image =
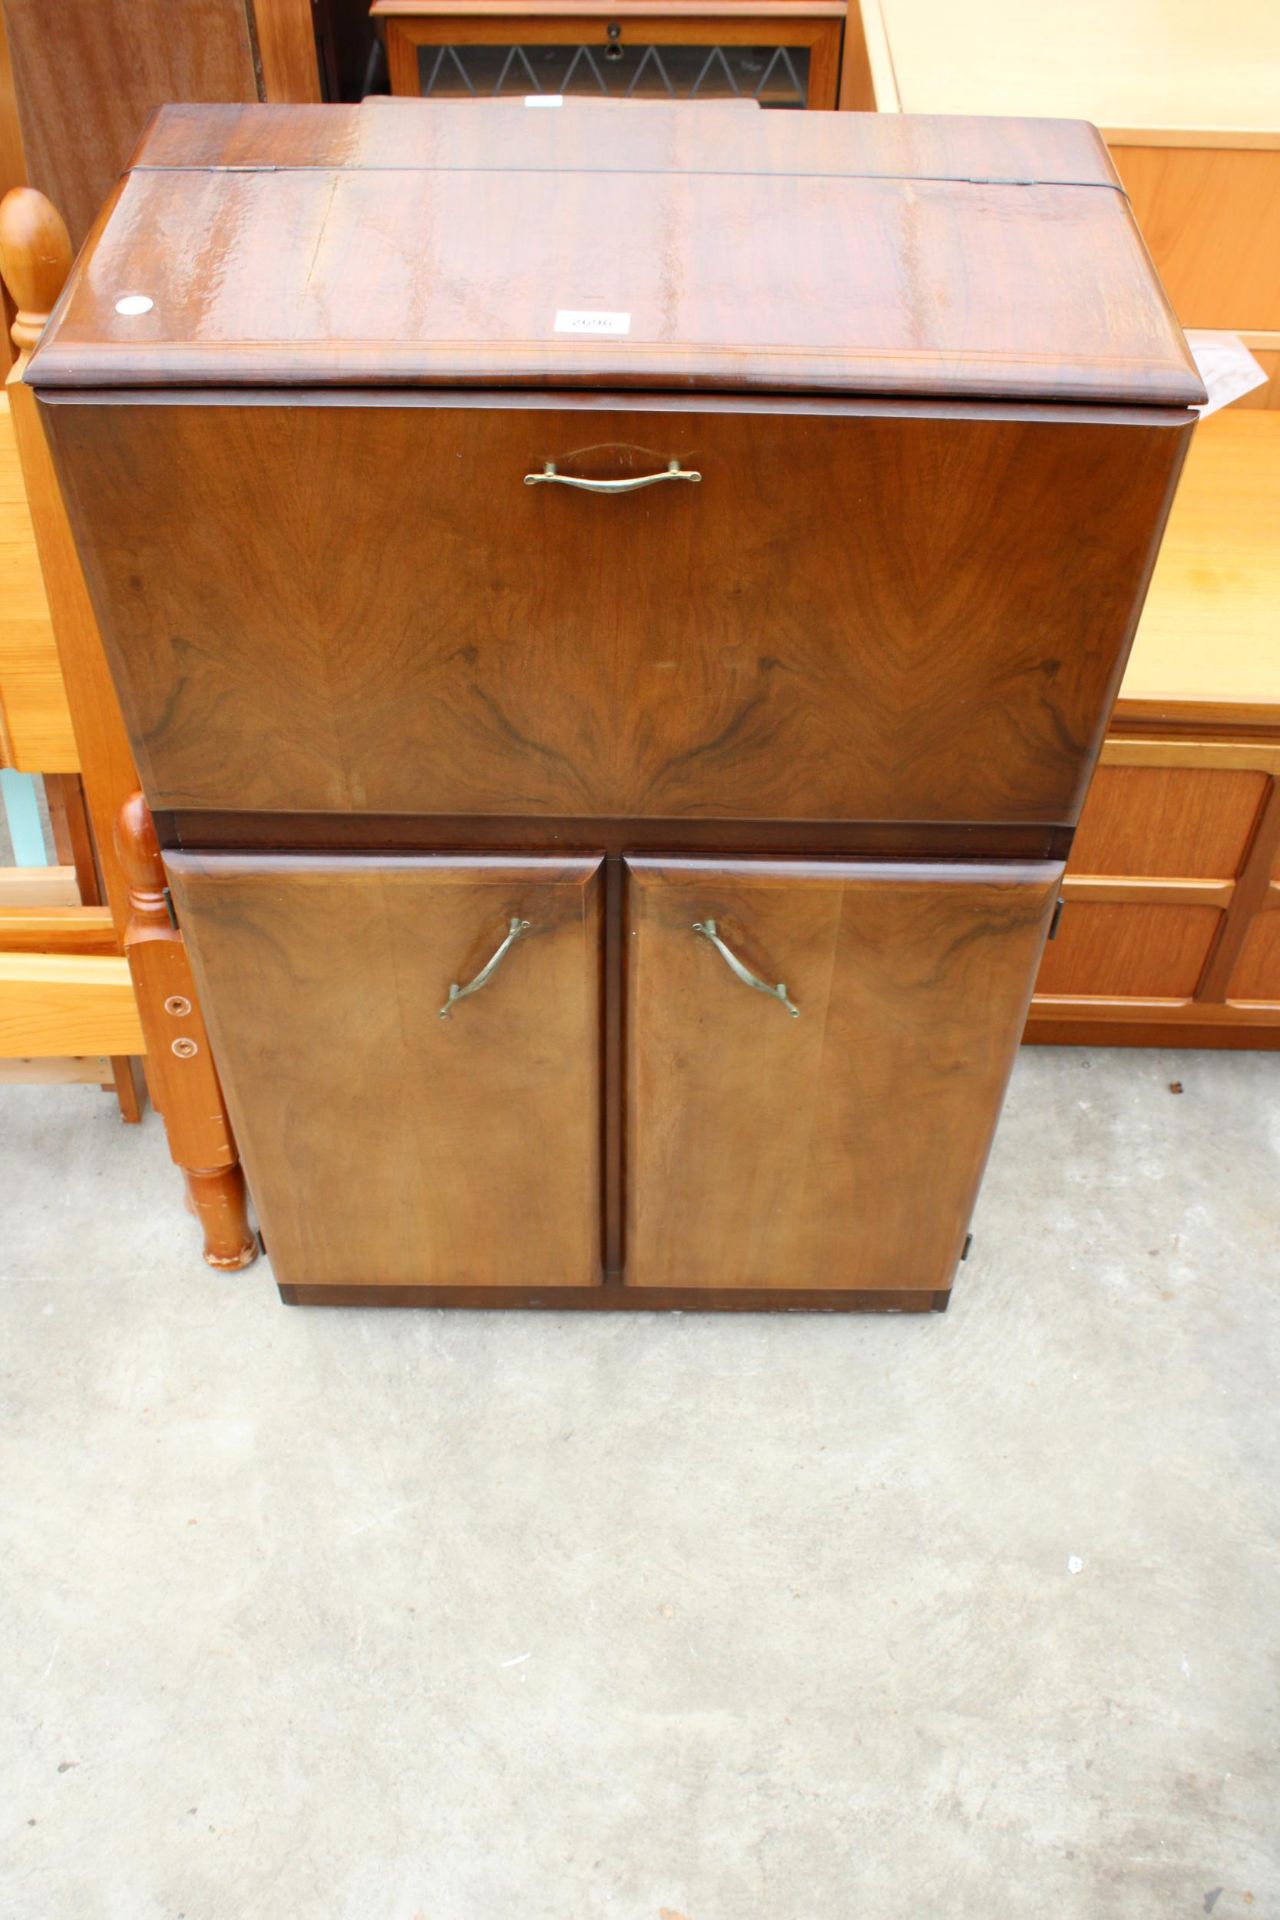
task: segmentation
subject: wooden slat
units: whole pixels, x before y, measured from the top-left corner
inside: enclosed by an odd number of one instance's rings
[[[79,905],[79,896],[74,867],[60,866],[0,868],[0,910],[15,909],[70,907]]]
[[[142,1054],[145,1044],[127,961],[122,957],[97,957],[0,954],[0,1057],[82,1054]]]
[[[312,0],[253,0],[253,12],[264,99],[273,103],[318,103],[321,99],[318,59],[312,22]]]
[[[54,773],[76,771],[79,761],[15,440],[7,393],[0,393],[0,729],[4,762],[22,771]]]
[[[24,908],[16,907],[0,908],[0,953],[50,953],[115,954],[118,947],[110,912],[106,907],[74,905]]]
[[[106,1086],[112,1085],[112,1064],[110,1058],[100,1055],[86,1057],[0,1058],[0,1085],[17,1084],[47,1085],[58,1084],[80,1084]]]
[[[120,712],[61,495],[54,473],[33,391],[22,383],[20,366],[9,375],[8,395],[49,599],[83,773],[85,793],[108,900],[121,940],[128,920],[128,891],[114,848],[115,817],[122,800],[139,785]]]
[[[1230,879],[1158,878],[1100,875],[1067,875],[1064,880],[1062,891],[1065,900],[1112,904],[1181,905],[1208,905],[1225,909],[1230,904],[1235,884]]]

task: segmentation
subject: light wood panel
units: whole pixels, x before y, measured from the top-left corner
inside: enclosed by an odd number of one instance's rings
[[[1033,5],[1013,0],[862,0],[866,8],[877,6],[884,23],[901,110],[909,113],[1016,114],[1089,119],[1110,138],[1163,131],[1212,144],[1275,137],[1280,96],[1280,13],[1271,0],[1223,0],[1211,7],[1198,0],[1084,0]]]
[[[24,771],[52,773],[76,770],[78,757],[11,418],[8,395],[0,391],[0,756],[4,763]]]
[[[1072,848],[1070,870],[1074,875],[1197,876],[1233,878],[1246,854],[1257,817],[1271,783],[1262,771],[1102,766],[1095,776]]]
[[[1280,137],[1273,147],[1263,148],[1112,144],[1112,155],[1141,230],[1155,260],[1173,306],[1184,326],[1236,330],[1280,328]],[[1280,121],[1280,75],[1277,71],[1274,117]]]
[[[71,904],[51,904],[23,908],[6,905],[0,913],[0,950],[8,952],[115,954],[119,950],[109,910],[103,907]]]
[[[1180,998],[1193,996],[1222,920],[1221,912],[1210,906],[1165,906],[1131,903],[1122,906],[1073,901],[1064,911],[1056,937],[1046,950],[1037,981],[1037,992],[1049,995],[1127,996]]]
[[[112,1088],[112,1062],[105,1056],[45,1058],[22,1057],[11,1059],[0,1056],[0,1084],[43,1085],[71,1084],[98,1085],[107,1090]]]
[[[167,860],[230,1110],[276,1277],[283,1284],[585,1286],[600,1279],[600,862],[586,858],[521,862],[471,857],[393,860],[183,855]],[[452,983],[469,983],[502,943],[512,918],[529,922],[487,985],[440,1016]]]
[[[39,867],[0,867],[0,910],[42,909],[75,906],[81,900],[74,866],[56,864]]]
[[[628,1283],[634,1287],[947,1288],[959,1257],[1062,869],[877,866],[867,862],[643,860],[628,861]],[[782,981],[799,1014],[742,983],[693,925],[710,921],[745,966],[772,986]]]
[[[11,1057],[80,1054],[141,1054],[145,1047],[128,965],[124,958],[0,953],[0,1055]]]
[[[1273,884],[1268,895],[1252,920],[1229,978],[1228,994],[1232,1000],[1270,1002],[1280,1017],[1280,885]]]
[[[1231,407],[1201,423],[1193,438],[1121,690],[1112,731],[1135,719],[1280,724],[1280,412],[1240,412]]]

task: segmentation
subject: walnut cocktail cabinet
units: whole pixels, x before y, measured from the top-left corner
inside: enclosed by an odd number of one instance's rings
[[[31,366],[188,946],[270,1257],[286,1299],[491,1304],[936,1307],[946,1303],[1080,811],[1202,391],[1098,138],[1081,124],[813,117],[568,102],[561,108],[169,109],[155,120]]]

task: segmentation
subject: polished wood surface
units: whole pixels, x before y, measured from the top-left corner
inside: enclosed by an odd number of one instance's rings
[[[1068,845],[1148,580],[1200,390],[1098,143],[1087,129],[567,104],[553,111],[409,103],[339,113],[162,115],[32,369],[170,870],[272,1263],[287,1300],[935,1308],[946,1302],[1060,879]],[[556,345],[542,304],[632,311],[632,333]],[[750,988],[692,926],[713,918],[747,967],[788,983],[800,1016]],[[659,483],[606,499],[544,482],[556,480]],[[121,335],[114,306],[126,286],[155,302]],[[531,233],[553,210],[565,243],[551,254]]]
[[[130,914],[124,945],[145,1034],[154,1099],[166,1122],[171,1154],[183,1172],[191,1205],[203,1231],[205,1262],[218,1269],[236,1269],[251,1265],[259,1249],[247,1219],[245,1188],[182,933],[173,921],[165,895],[166,877],[150,814],[141,793],[135,793],[122,807],[116,827],[117,852],[129,884]]]
[[[880,867],[841,863],[653,861],[628,862],[628,1280],[633,1287],[948,1287],[959,1258],[1032,979],[1057,893],[1062,868]],[[800,1014],[742,984],[693,925],[708,920],[745,965],[771,985],[781,980]]]
[[[1211,8],[1196,0],[1083,0],[1083,4],[1027,6],[1022,0],[976,0],[960,8],[948,0],[857,0],[868,57],[844,105],[875,105],[883,112],[980,114],[1013,111],[1083,118],[1100,126],[1138,222],[1181,322],[1190,327],[1239,329],[1280,329],[1280,11],[1271,0],[1226,0]]]
[[[88,265],[44,341],[32,375],[38,385],[479,384],[694,387],[1195,403],[1200,385],[1101,149],[1090,129],[995,129],[804,113],[761,114],[705,103],[691,121],[684,105],[573,101],[562,111],[528,112],[522,102],[470,101],[371,108],[212,110],[199,118],[165,113],[141,149]],[[555,330],[558,311],[626,311],[630,330],[605,338]],[[122,293],[145,293],[155,304],[141,317],[116,312]],[[602,176],[608,179],[609,220],[595,217]]]
[[[127,162],[152,111],[169,101],[319,100],[318,74],[308,0],[54,0],[2,0],[27,179],[63,209],[78,245]]]
[[[526,862],[463,856],[390,860],[180,855],[167,860],[274,1272],[281,1284],[403,1286],[466,1282],[487,1287],[592,1284],[601,1274],[600,1149],[600,892],[597,860]],[[531,922],[484,987],[440,1017],[451,984],[471,981],[502,942],[512,917]]]
[[[1079,808],[1190,428],[1188,416],[1021,418],[1016,410],[946,413],[852,401],[765,415],[724,400],[675,411],[466,403],[287,403],[265,395],[250,404],[57,399],[44,410],[147,790],[154,807],[693,818],[1071,823]],[[703,478],[609,499],[522,481],[552,460],[563,473],[607,478],[662,470],[675,457]],[[396,636],[370,660],[371,619]]]

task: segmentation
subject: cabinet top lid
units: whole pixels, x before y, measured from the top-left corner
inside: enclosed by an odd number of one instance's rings
[[[186,106],[161,109],[82,255],[28,371],[36,388],[514,386],[868,394],[1183,406],[1202,400],[1201,384],[1098,134],[1083,122],[761,112],[736,104],[688,106],[543,99],[536,110],[524,102],[368,102],[358,107]]]

